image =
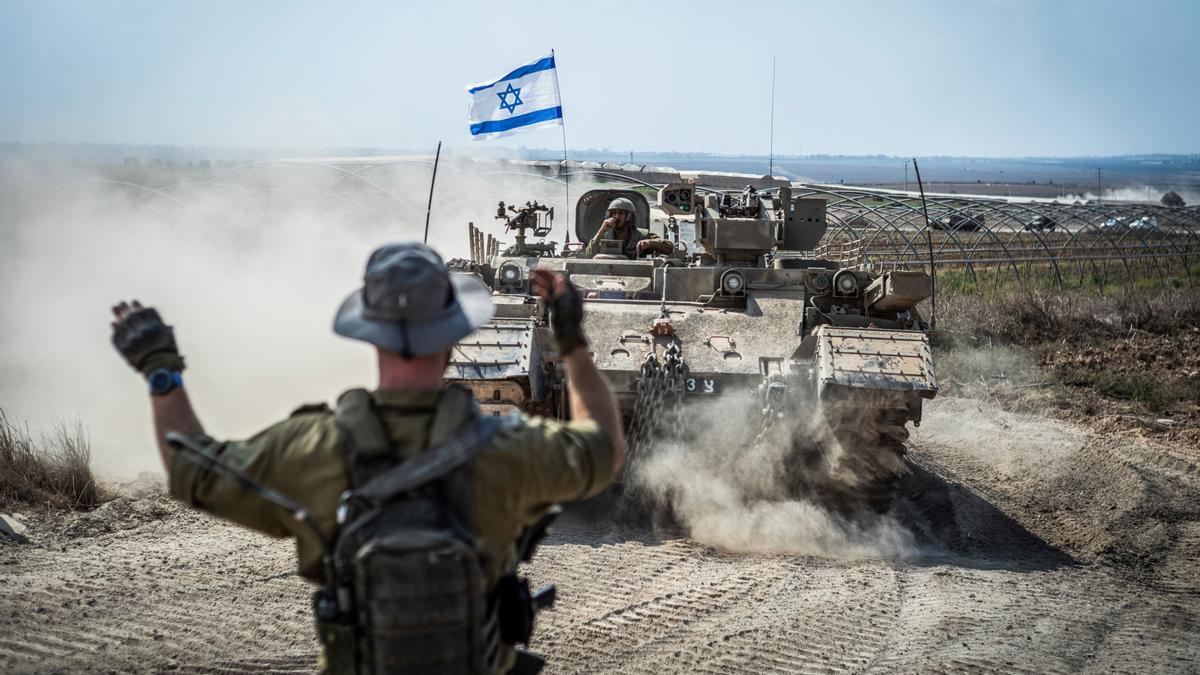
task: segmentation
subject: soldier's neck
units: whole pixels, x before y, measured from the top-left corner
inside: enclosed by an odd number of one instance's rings
[[[378,390],[403,390],[416,391],[437,390],[444,387],[444,374],[448,358],[448,353],[404,359],[398,355],[379,349],[379,377]]]
[[[444,380],[440,375],[435,379],[425,378],[393,377],[386,377],[381,372],[378,385],[378,390],[430,391],[442,389],[445,385]]]

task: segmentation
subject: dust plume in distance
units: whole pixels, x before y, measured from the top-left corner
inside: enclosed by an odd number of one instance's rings
[[[205,430],[217,438],[244,438],[279,420],[303,402],[333,401],[339,392],[354,386],[375,387],[374,355],[370,347],[332,334],[333,314],[345,296],[360,286],[365,257],[378,244],[422,238],[431,161],[383,163],[368,168],[300,163],[262,163],[239,168],[187,173],[166,167],[122,168],[16,162],[0,163],[0,304],[4,329],[0,333],[0,408],[37,430],[59,419],[80,420],[91,433],[94,467],[102,476],[121,477],[158,468],[144,381],[121,360],[110,345],[110,306],[131,297],[158,308],[175,332],[189,369],[183,375]],[[442,156],[429,241],[445,258],[468,256],[467,221],[508,240],[494,216],[497,202],[535,199],[557,206],[555,240],[562,241],[565,223],[563,185],[501,164]]]

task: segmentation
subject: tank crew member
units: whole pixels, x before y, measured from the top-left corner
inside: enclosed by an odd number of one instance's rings
[[[600,241],[605,240],[617,240],[622,242],[621,251],[627,258],[635,258],[637,254],[637,244],[644,238],[635,225],[636,213],[632,201],[624,197],[615,199],[610,203],[606,213],[606,218],[599,229],[585,248],[584,256],[590,258],[600,252]]]
[[[626,257],[632,259],[646,253],[657,252],[670,253],[663,247],[672,248],[669,242],[647,238],[636,226],[636,212],[632,201],[624,197],[614,199],[607,208],[606,217],[599,229],[584,249],[584,257],[591,258],[601,252],[601,240],[617,240],[622,242],[621,251]]]
[[[620,419],[611,387],[590,358],[582,330],[583,302],[561,274],[539,269],[532,274],[533,290],[549,308],[551,325],[568,376],[571,422],[517,415],[499,424],[482,417],[469,391],[443,381],[453,345],[489,320],[494,311],[488,290],[476,278],[450,274],[437,252],[421,243],[386,245],[373,252],[366,265],[363,287],[346,297],[332,324],[337,334],[374,345],[378,361],[378,389],[346,391],[339,399],[336,413],[324,405],[307,406],[246,440],[219,443],[208,438],[191,405],[180,375],[185,368],[172,331],[153,308],[123,301],[114,308],[113,343],[130,364],[148,378],[157,443],[173,496],[189,505],[275,537],[295,537],[299,575],[318,583],[342,576],[341,568],[323,567],[323,540],[334,540],[340,563],[343,543],[364,536],[352,514],[348,527],[338,511],[343,492],[370,496],[371,480],[469,446],[467,430],[481,429],[471,453],[438,478],[388,495],[389,504],[437,504],[437,523],[464,523],[451,531],[477,553],[473,585],[445,584],[440,595],[407,613],[429,623],[429,607],[445,608],[463,588],[480,588],[476,617],[485,626],[470,634],[492,636],[484,644],[466,644],[466,631],[436,633],[393,630],[386,641],[364,642],[361,624],[351,624],[350,632],[327,631],[318,618],[324,661],[332,671],[362,667],[364,649],[369,651],[366,671],[506,672],[519,658],[505,632],[504,609],[492,609],[498,589],[515,579],[522,531],[556,503],[589,497],[605,489],[624,462],[625,449]],[[408,568],[387,567],[401,559],[393,550],[376,566],[348,565],[357,577],[367,576],[371,586],[353,616],[383,616],[393,628],[413,605],[404,594],[430,585],[412,579],[433,564],[434,556],[412,556]],[[307,529],[283,509],[266,502],[189,453],[177,451],[165,436],[170,430],[206,442],[209,455],[306,508],[321,536]],[[455,563],[453,574],[466,574],[467,565]],[[372,599],[394,593],[377,605]],[[388,575],[376,569],[408,572]]]
[[[636,226],[636,212],[632,201],[626,198],[617,198],[611,202],[606,213],[606,218],[597,232],[585,248],[584,257],[592,258],[600,251],[600,240],[618,240],[623,242],[621,249],[625,256],[632,259],[644,255],[671,255],[674,251],[674,247],[670,242],[651,236],[644,236]]]

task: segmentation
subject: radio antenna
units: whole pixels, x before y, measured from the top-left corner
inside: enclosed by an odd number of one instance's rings
[[[438,164],[440,159],[440,150],[443,143],[439,140],[436,152],[431,181],[431,185],[428,199],[425,229],[423,242],[427,244],[428,240],[430,217]]]
[[[931,229],[923,184],[917,162],[914,157],[912,161],[916,176],[921,198],[922,209],[926,226],[926,235],[928,250],[931,281],[931,305],[930,330],[936,329],[936,297],[937,291],[936,268],[933,251],[931,233]]]
[[[775,56],[773,56],[772,61],[771,99],[770,122],[769,159],[769,170],[768,174],[769,178],[773,178],[774,174],[773,165],[773,134],[774,124],[775,102],[776,62]]]

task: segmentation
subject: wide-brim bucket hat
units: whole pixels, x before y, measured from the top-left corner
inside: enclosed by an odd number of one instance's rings
[[[478,277],[450,273],[441,258],[432,248],[420,243],[401,243],[382,246],[373,252],[367,262],[363,287],[350,294],[342,303],[335,316],[333,328],[336,334],[370,343],[382,349],[408,357],[434,354],[449,348],[491,319],[495,310],[488,287]]]

